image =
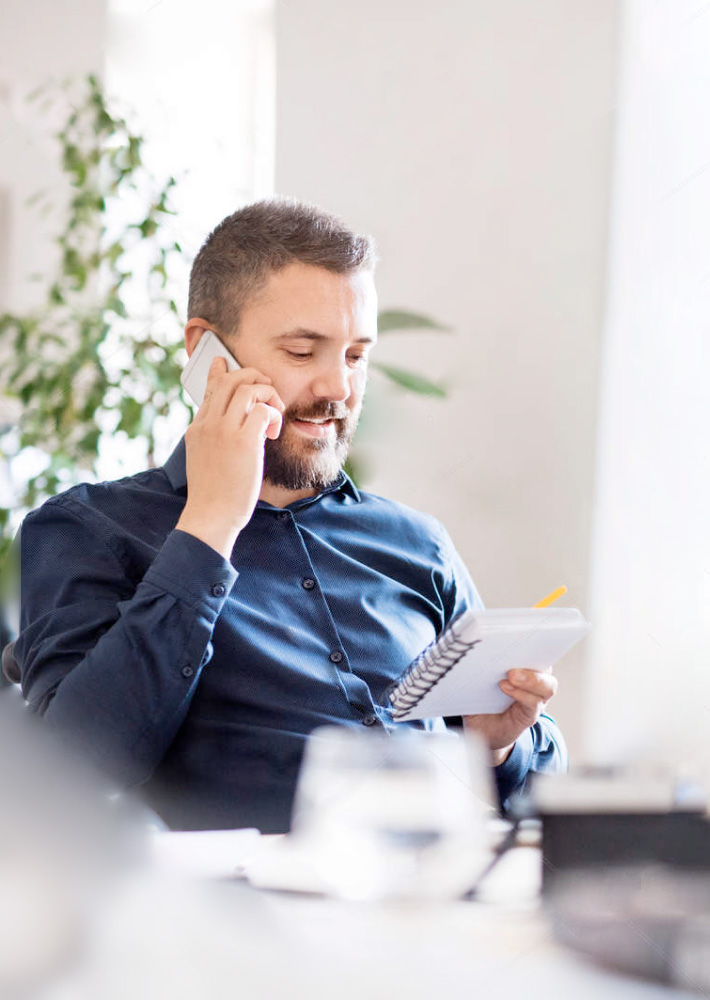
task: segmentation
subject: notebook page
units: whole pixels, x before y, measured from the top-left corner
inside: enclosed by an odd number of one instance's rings
[[[459,715],[502,712],[513,702],[498,687],[498,683],[511,668],[546,670],[587,633],[590,626],[576,609],[555,609],[556,614],[550,614],[550,609],[539,609],[531,617],[529,609],[491,609],[509,612],[507,622],[504,615],[485,612],[469,613],[476,623],[476,634],[482,640],[448,672],[436,682],[417,704],[403,714],[396,712],[397,720],[405,720],[444,715]],[[461,622],[463,635],[475,633],[473,621]],[[517,618],[509,613],[517,610],[522,614]]]

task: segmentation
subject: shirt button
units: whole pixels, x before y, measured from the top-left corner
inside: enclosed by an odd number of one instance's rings
[[[279,520],[287,520],[289,516],[287,512],[283,511],[277,515],[277,516]]]
[[[187,665],[182,668],[181,673],[183,677],[187,678],[191,678],[194,674],[194,670],[191,666]]]
[[[226,589],[224,585],[220,583],[212,584],[211,592],[214,597],[222,597],[226,593]]]
[[[304,578],[302,581],[302,587],[306,590],[312,590],[315,586],[315,581],[311,578]]]
[[[336,650],[330,653],[329,660],[334,663],[339,663],[343,658],[343,654],[339,651]]]
[[[362,724],[369,727],[375,725],[377,722],[377,717],[373,715],[366,715],[362,720]]]

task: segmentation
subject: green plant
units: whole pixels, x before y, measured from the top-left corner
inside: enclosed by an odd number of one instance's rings
[[[14,507],[0,507],[0,566],[22,515],[46,498],[82,479],[96,477],[102,448],[110,438],[141,443],[147,464],[153,464],[160,421],[170,419],[172,428],[186,426],[192,409],[183,398],[179,381],[182,361],[182,329],[173,288],[185,288],[187,276],[180,246],[173,237],[169,196],[176,180],[158,183],[142,161],[143,138],[134,134],[125,119],[111,112],[97,78],[86,78],[62,129],[56,135],[70,194],[66,214],[56,241],[59,262],[52,277],[32,276],[46,283],[44,302],[27,314],[6,313],[0,317],[0,344],[12,347],[0,373],[0,393],[20,401],[21,410],[17,425],[0,434],[0,458],[11,459],[33,453],[42,467],[25,479]],[[415,372],[372,361],[372,367],[387,382],[409,392],[443,398],[446,390]],[[446,329],[423,315],[392,310],[379,313],[379,332],[407,329],[437,330]],[[355,456],[347,468],[358,479],[362,477]],[[66,84],[63,92],[69,96],[73,84]],[[48,98],[41,90],[32,99]],[[43,195],[33,199],[41,208]]]
[[[9,460],[34,448],[44,467],[24,481],[16,509],[0,508],[0,559],[6,552],[20,514],[61,489],[94,473],[105,435],[119,435],[142,441],[148,463],[153,461],[158,420],[182,412],[185,424],[191,411],[182,398],[179,381],[182,340],[178,306],[170,291],[172,276],[179,270],[181,249],[171,233],[169,197],[174,177],[159,185],[142,162],[143,139],[132,132],[124,118],[111,113],[97,79],[89,75],[57,138],[70,193],[65,217],[55,241],[58,253],[56,272],[46,280],[45,301],[27,314],[6,313],[0,317],[0,343],[12,345],[0,375],[0,392],[21,402],[19,423],[0,438],[0,454]],[[46,94],[39,90],[32,99],[46,98]],[[32,198],[41,208],[44,195]],[[69,98],[71,84],[65,84],[64,93]]]

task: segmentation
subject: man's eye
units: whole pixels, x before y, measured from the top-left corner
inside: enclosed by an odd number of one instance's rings
[[[349,359],[351,363],[356,364],[362,364],[367,363],[368,357],[365,353],[361,355],[351,355]]]
[[[311,353],[301,353],[288,350],[286,352],[291,358],[302,360],[311,357]]]

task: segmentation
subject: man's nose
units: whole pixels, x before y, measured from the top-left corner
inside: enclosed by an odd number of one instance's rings
[[[351,393],[351,372],[345,363],[339,363],[326,366],[317,374],[312,383],[312,393],[318,398],[333,401],[346,401]]]

